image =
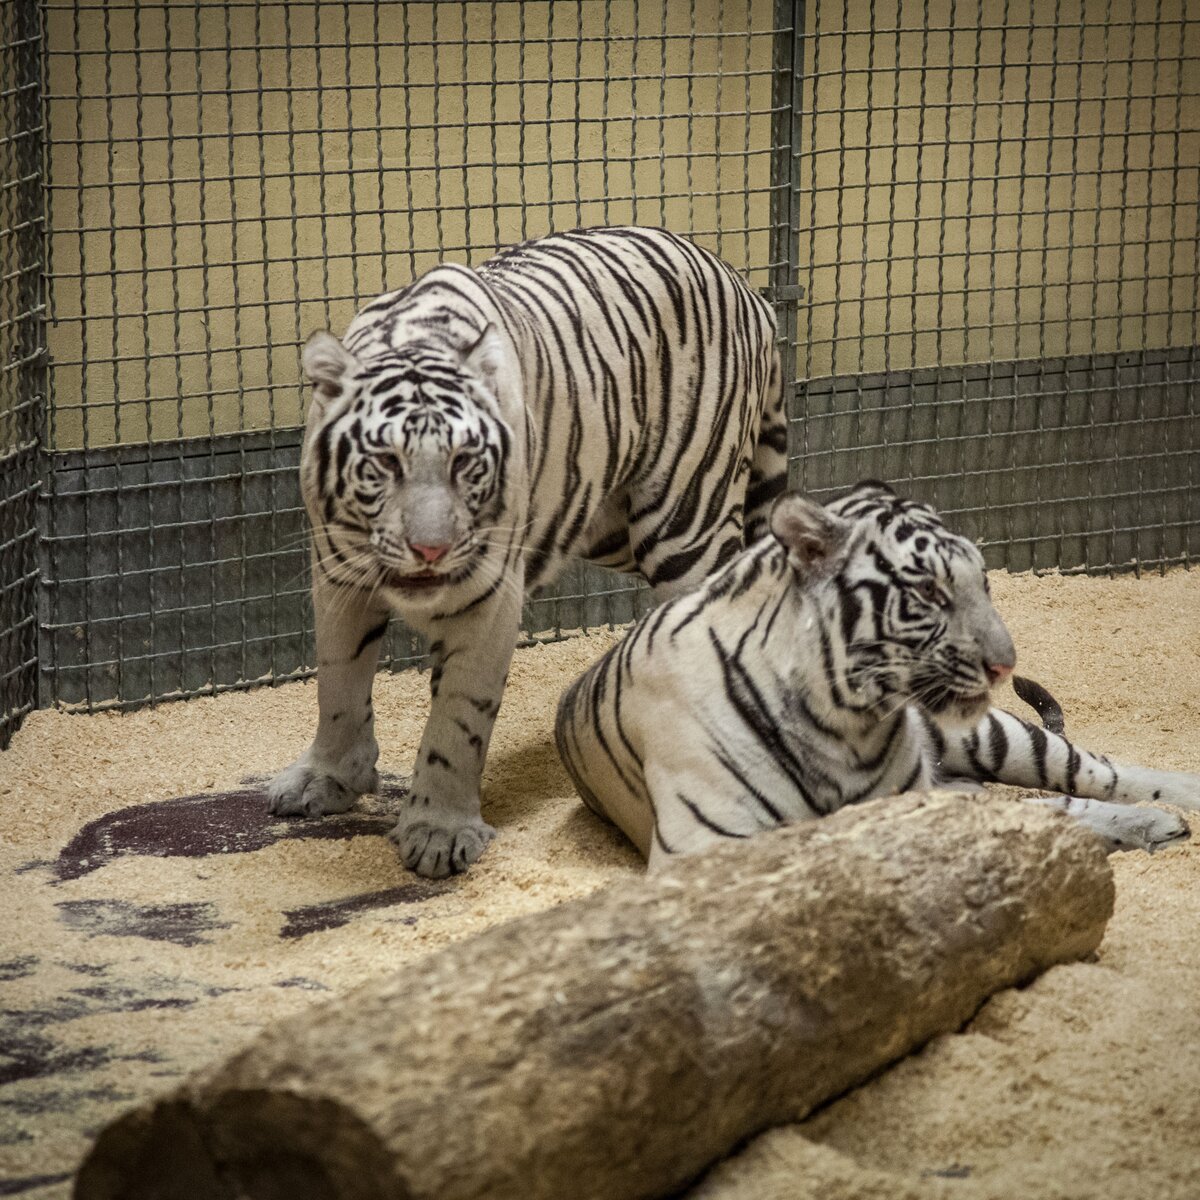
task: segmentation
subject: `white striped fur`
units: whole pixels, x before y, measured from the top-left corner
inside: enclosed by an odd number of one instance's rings
[[[695,585],[744,547],[743,525],[758,533],[784,484],[786,435],[773,312],[730,267],[688,241],[659,230],[612,227],[551,236],[508,250],[477,269],[447,264],[361,310],[340,344],[331,334],[314,334],[305,351],[305,369],[314,387],[301,464],[302,490],[313,528],[319,723],[313,746],[269,785],[272,812],[305,815],[342,811],[377,784],[371,689],[389,612],[429,637],[433,704],[415,767],[406,811],[393,834],[407,866],[432,877],[466,869],[494,834],[479,814],[480,775],[517,635],[523,595],[551,580],[569,555],[643,574],[663,599]]]
[[[1200,778],[1120,765],[1072,746],[1066,739],[990,706],[990,685],[1009,673],[1016,659],[1010,638],[990,600],[982,557],[972,543],[948,531],[933,511],[870,482],[826,506],[789,493],[773,509],[770,533],[713,575],[700,589],[657,607],[562,695],[556,729],[559,752],[587,805],[622,828],[654,867],[672,855],[695,852],[717,841],[832,812],[846,804],[963,779],[1041,788],[1076,797],[1052,800],[1118,845],[1152,848],[1186,835],[1188,827],[1171,813],[1121,806],[1154,799],[1191,809],[1200,808]]]

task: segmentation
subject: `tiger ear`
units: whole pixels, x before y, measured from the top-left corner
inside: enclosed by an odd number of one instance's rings
[[[312,333],[305,345],[302,358],[305,375],[313,385],[314,396],[319,403],[324,404],[340,394],[344,377],[358,366],[358,362],[332,333],[322,330]]]
[[[770,515],[770,532],[788,551],[789,562],[799,569],[810,572],[826,564],[844,544],[847,524],[815,501],[797,493],[787,493],[776,501]]]
[[[504,360],[503,341],[495,325],[489,322],[474,343],[461,351],[461,361],[465,367],[481,377],[490,380],[499,372]]]

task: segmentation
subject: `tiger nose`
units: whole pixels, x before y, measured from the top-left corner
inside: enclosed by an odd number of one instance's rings
[[[429,564],[436,562],[444,556],[450,548],[448,544],[431,545],[409,542],[409,549]]]
[[[1004,663],[986,663],[985,667],[990,683],[994,685],[1000,682],[1013,673],[1013,665]]]

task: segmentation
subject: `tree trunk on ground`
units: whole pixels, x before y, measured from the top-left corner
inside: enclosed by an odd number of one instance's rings
[[[717,849],[553,910],[497,927],[265,1030],[246,1050],[106,1128],[79,1172],[77,1200],[602,1200],[662,1196],[687,1182],[749,1135],[805,1114],[938,1034],[959,1028],[990,994],[1096,949],[1112,909],[1114,884],[1099,840],[1059,815],[1003,799],[938,795],[884,800]]]

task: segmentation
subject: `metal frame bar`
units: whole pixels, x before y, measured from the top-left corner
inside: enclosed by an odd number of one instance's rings
[[[42,32],[37,4],[24,0],[0,8],[0,78],[5,82],[0,98],[0,365],[0,750],[7,746],[24,716],[36,706],[38,675],[38,505],[45,390],[43,263],[41,56]]]

